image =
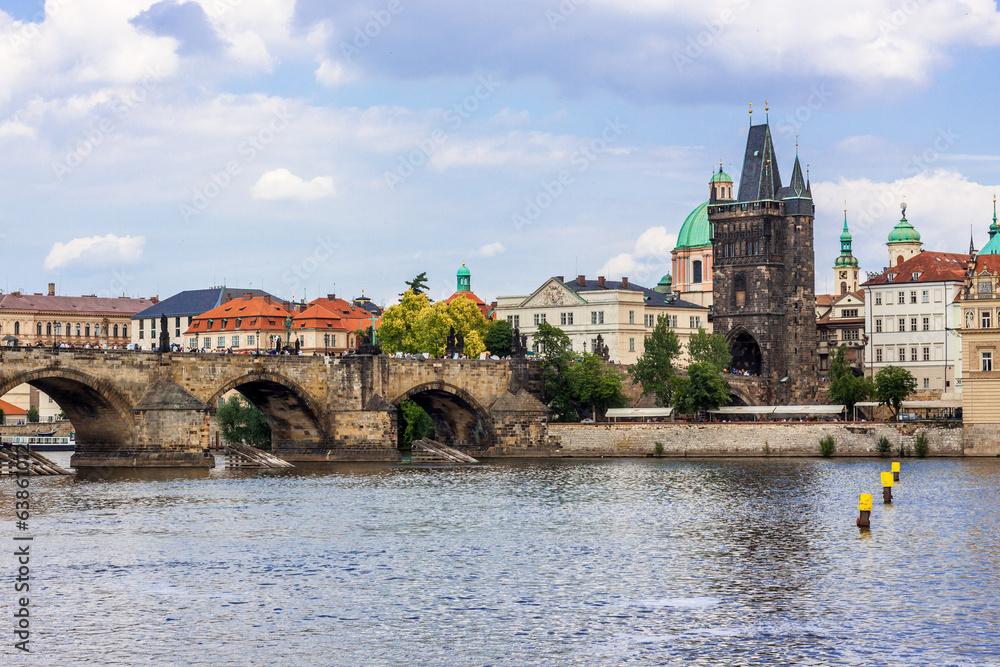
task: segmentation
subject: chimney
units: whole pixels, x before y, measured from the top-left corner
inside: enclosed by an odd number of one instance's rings
[[[605,277],[603,276],[598,276],[598,285],[601,289],[605,287]]]
[[[491,304],[490,308],[495,310],[498,306],[498,302],[497,301],[493,301]]]
[[[151,305],[152,304],[154,305],[160,302],[157,296],[154,296],[150,298]]]
[[[55,296],[55,283],[51,282],[48,285],[48,296]]]
[[[291,305],[289,301],[283,301],[283,306],[286,311],[291,312]]]
[[[585,286],[586,283],[584,275],[578,275],[577,278],[577,284],[580,286]]]
[[[253,296],[251,292],[245,292],[242,298],[245,302],[246,301],[252,300]]]
[[[628,289],[629,285],[628,280],[628,278],[623,276],[621,280],[622,285],[622,289]]]
[[[228,292],[225,294],[225,298],[224,303],[227,303],[233,300],[232,293]]]
[[[556,279],[560,282],[564,282],[564,276],[556,276]]]
[[[335,294],[328,294],[327,297],[328,301],[335,301],[336,297],[335,298]]]

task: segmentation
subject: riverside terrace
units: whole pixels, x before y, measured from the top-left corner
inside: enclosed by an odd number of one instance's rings
[[[426,410],[435,422],[438,440],[489,456],[546,456],[548,411],[531,392],[538,389],[537,367],[522,361],[397,359],[384,356],[267,356],[157,353],[120,350],[27,348],[0,348],[0,396],[21,383],[29,383],[53,398],[77,429],[77,446],[71,462],[74,467],[212,467],[215,459],[209,454],[210,420],[220,397],[235,389],[261,410],[272,429],[272,452],[289,461],[392,461],[401,458],[397,446],[397,406],[408,397]]]

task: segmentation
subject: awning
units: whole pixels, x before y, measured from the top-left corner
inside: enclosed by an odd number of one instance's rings
[[[924,409],[948,409],[963,408],[962,401],[952,399],[950,400],[924,401],[903,401],[901,405],[903,408]],[[882,403],[868,401],[856,403],[856,407],[878,407]]]
[[[607,410],[606,415],[609,418],[624,418],[631,417],[640,418],[663,417],[669,417],[673,412],[673,408],[668,407],[664,408],[613,408]]]
[[[845,409],[845,405],[807,405],[799,406],[787,405],[785,406],[727,406],[714,410],[709,410],[709,414],[755,414],[760,415],[764,414],[797,415],[829,415],[842,413]]]

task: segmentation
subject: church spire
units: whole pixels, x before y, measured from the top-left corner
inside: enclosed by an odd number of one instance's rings
[[[993,215],[993,221],[989,231],[990,240],[999,233],[1000,231],[1000,225],[998,225],[997,212],[996,207],[996,203],[997,199],[996,194],[994,194],[993,201],[994,212]]]
[[[976,251],[974,243],[974,238],[973,225],[970,224],[970,238],[969,255],[972,256],[976,254]]]

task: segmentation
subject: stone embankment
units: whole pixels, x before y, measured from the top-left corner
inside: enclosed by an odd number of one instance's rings
[[[959,428],[929,427],[911,424],[861,423],[794,423],[699,424],[682,423],[549,424],[549,445],[554,456],[582,457],[609,456],[626,457],[655,455],[658,443],[662,444],[662,457],[761,457],[820,456],[820,439],[830,435],[835,441],[835,456],[879,456],[876,443],[884,435],[890,443],[890,454],[898,456],[900,451],[914,453],[916,433],[927,432],[930,456],[995,456],[1000,454],[996,443],[972,447],[966,445],[963,430]]]

